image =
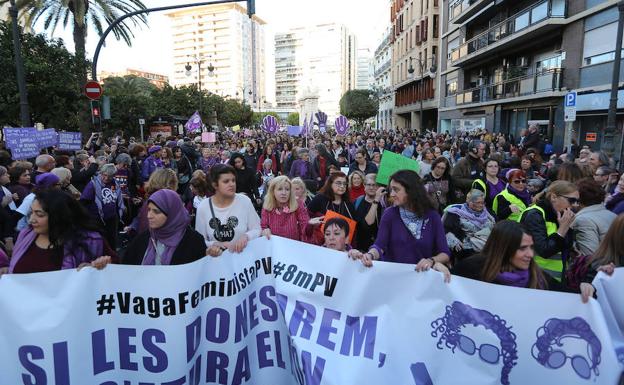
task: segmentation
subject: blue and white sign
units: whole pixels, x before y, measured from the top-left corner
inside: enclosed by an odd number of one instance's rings
[[[565,97],[565,107],[576,107],[577,94],[576,91],[570,91],[572,92],[568,92]]]

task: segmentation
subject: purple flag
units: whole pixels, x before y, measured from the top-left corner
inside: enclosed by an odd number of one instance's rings
[[[264,117],[263,122],[263,129],[267,132],[271,134],[276,134],[279,128],[279,125],[276,118],[274,116],[268,115]]]
[[[340,115],[336,118],[335,123],[335,127],[337,134],[341,135],[345,135],[348,131],[350,127],[350,124],[347,118],[342,115]]]
[[[188,134],[189,133],[196,132],[201,130],[203,126],[203,123],[200,116],[198,111],[195,111],[195,112],[190,118],[185,125],[185,128]]]
[[[303,136],[307,136],[308,132],[308,128],[307,115],[304,119],[304,121],[300,134]]]

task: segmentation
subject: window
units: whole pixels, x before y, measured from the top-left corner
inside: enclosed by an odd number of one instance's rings
[[[438,38],[439,20],[439,15],[434,15],[433,18],[433,38]]]
[[[585,65],[596,64],[614,60],[615,56],[615,39],[613,38],[617,33],[617,22],[611,23],[598,28],[585,32],[584,39],[583,57]]]
[[[448,96],[455,95],[457,92],[457,79],[451,79],[453,80],[448,80],[446,84],[446,96]]]

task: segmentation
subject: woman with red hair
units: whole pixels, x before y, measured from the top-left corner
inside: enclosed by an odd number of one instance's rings
[[[508,171],[506,176],[508,181],[506,188],[496,196],[493,202],[492,207],[498,221],[508,219],[518,222],[523,212],[532,203],[531,195],[527,188],[527,178],[525,172],[519,169],[512,169]]]

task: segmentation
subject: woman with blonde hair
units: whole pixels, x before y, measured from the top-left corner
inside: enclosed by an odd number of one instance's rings
[[[365,178],[363,173],[358,170],[354,171],[348,176],[349,180],[349,197],[351,202],[355,202],[356,199],[365,194],[364,181]]]
[[[307,187],[303,179],[298,177],[291,179],[291,184],[296,198],[302,205],[307,206],[313,197],[314,196]]]
[[[552,183],[547,190],[535,196],[535,204],[525,210],[521,215],[520,223],[524,225],[527,231],[533,238],[537,264],[546,272],[558,281],[562,281],[562,274],[566,269],[566,264],[573,242],[573,235],[570,229],[575,217],[574,210],[578,209],[579,199],[579,194],[577,186],[571,182],[559,180]]]
[[[300,202],[296,198],[292,183],[286,176],[278,176],[270,182],[261,213],[261,221],[262,235],[269,237],[273,234],[287,238],[300,241],[304,240],[305,229],[309,221],[309,216],[304,205]]]

